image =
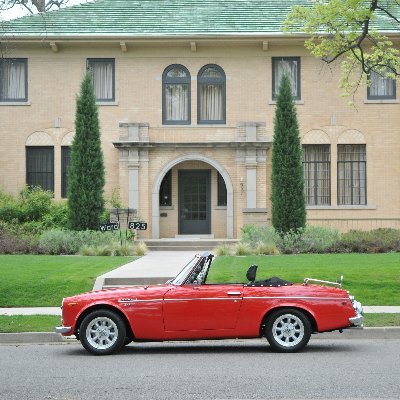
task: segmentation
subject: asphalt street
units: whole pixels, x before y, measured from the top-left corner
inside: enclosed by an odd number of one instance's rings
[[[0,345],[0,400],[27,399],[32,400],[131,399],[353,399],[400,399],[400,340],[324,340],[312,339],[305,351],[295,354],[274,354],[263,339],[252,340],[151,343],[131,344],[115,355],[102,357],[89,355],[79,344],[15,345]]]

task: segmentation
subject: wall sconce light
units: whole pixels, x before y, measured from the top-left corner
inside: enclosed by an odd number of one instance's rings
[[[240,180],[240,186],[241,194],[244,194],[244,186],[243,177],[241,177]]]
[[[332,115],[331,118],[331,125],[333,126],[337,124],[337,119],[336,115]]]
[[[61,128],[61,119],[60,117],[56,117],[54,121],[54,127],[57,128]]]

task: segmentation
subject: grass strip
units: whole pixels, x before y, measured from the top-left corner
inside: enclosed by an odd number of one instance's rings
[[[15,316],[0,316],[0,333],[11,333],[34,332],[53,332],[55,326],[61,326],[61,319],[59,316],[41,315],[31,315],[27,316],[23,315],[17,315]]]
[[[400,275],[399,271],[400,259],[400,253],[386,253],[384,254],[316,254],[294,255],[264,256],[220,256],[215,259],[207,279],[207,283],[235,282],[239,283],[246,282],[246,271],[253,264],[258,265],[257,280],[261,280],[275,276],[297,283],[302,283],[305,277],[331,281],[344,274],[344,289],[349,291],[364,305],[371,305],[382,306],[387,305],[400,306]]]
[[[363,324],[367,327],[377,327],[396,326],[400,326],[400,314],[398,313],[380,313],[378,314],[364,314],[365,320],[365,324]]]
[[[95,278],[137,258],[134,257],[94,257],[72,256],[48,256],[26,255],[0,255],[0,307],[37,307],[60,306],[63,297],[69,296],[92,290]]]

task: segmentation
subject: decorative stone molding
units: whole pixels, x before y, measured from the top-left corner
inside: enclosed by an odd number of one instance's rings
[[[26,146],[54,146],[54,141],[53,137],[49,134],[45,132],[41,131],[42,132],[35,132],[33,133],[27,138],[26,142]]]
[[[338,144],[365,144],[366,142],[365,135],[360,132],[356,130],[350,129],[340,134],[338,138]]]
[[[68,132],[68,133],[64,135],[61,142],[61,146],[72,146],[72,144],[74,136],[74,132]]]
[[[318,130],[316,129],[308,132],[303,136],[302,140],[302,144],[330,144],[330,139],[327,133],[322,130]]]
[[[119,137],[120,141],[141,142],[149,142],[149,123],[130,123],[120,122],[119,125],[120,131]]]

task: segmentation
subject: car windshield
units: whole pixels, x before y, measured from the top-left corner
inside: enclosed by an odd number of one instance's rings
[[[181,272],[172,280],[171,284],[177,285],[181,285],[185,280],[188,275],[194,266],[198,263],[201,256],[197,255],[181,270]]]

